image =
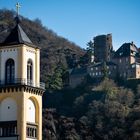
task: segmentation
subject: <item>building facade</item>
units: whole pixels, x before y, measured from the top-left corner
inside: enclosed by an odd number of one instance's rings
[[[106,72],[108,77],[113,79],[114,78],[116,77],[117,73],[117,65],[115,63],[111,62],[106,62],[105,66],[104,67],[104,62],[98,62],[98,63],[91,65],[88,67],[88,71],[89,75],[93,78],[103,78],[104,76],[104,72],[106,68]]]
[[[40,52],[39,48],[34,45],[23,30],[20,24],[18,16],[16,19],[16,25],[13,29],[9,35],[1,45],[0,48],[0,140],[38,140],[42,140],[42,97],[45,87],[43,83],[40,83]]]
[[[87,72],[82,73],[77,71],[70,74],[71,78],[70,85],[73,85],[71,86],[75,87],[79,84],[82,83],[85,75],[90,75],[90,76],[95,82],[96,84],[96,81],[99,82],[102,80],[105,75],[104,63],[105,64],[106,64],[106,76],[112,79],[116,79],[121,78],[125,80],[130,79],[139,79],[140,77],[140,49],[136,47],[136,46],[133,42],[129,43],[124,43],[117,51],[113,51],[112,42],[112,35],[110,34],[106,34],[108,35],[104,35],[96,36],[94,39],[94,55],[93,57],[94,63],[93,60],[90,64],[86,65],[87,69]]]
[[[70,70],[69,74],[70,72],[69,76],[70,74],[69,79],[69,86],[72,88],[74,88],[81,84],[82,82],[86,80],[87,72],[87,68],[75,68],[71,70]]]
[[[131,79],[131,78],[134,79],[135,78],[136,79],[140,79],[140,63],[134,63],[132,64],[131,64],[128,70],[128,78]]]
[[[116,51],[113,59],[114,63],[115,63],[119,66],[118,67],[119,76],[126,79],[129,78],[140,78],[140,76],[139,69],[140,71],[139,63],[140,65],[139,61],[139,57],[140,59],[138,49],[134,43],[132,42],[130,43],[125,43]]]

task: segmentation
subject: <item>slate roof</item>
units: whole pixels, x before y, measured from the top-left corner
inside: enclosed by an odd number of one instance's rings
[[[96,63],[90,66],[91,67],[95,67],[102,66],[104,62],[99,62],[97,63]],[[111,66],[116,66],[116,64],[110,61],[109,61],[105,63],[107,64],[106,65],[108,66],[113,65]]]
[[[4,41],[4,42],[0,44],[3,46],[13,45],[22,44],[33,45],[32,41],[31,41],[27,35],[23,30],[20,24],[19,19],[17,19],[16,22],[17,22],[15,27],[14,27],[10,33]]]
[[[124,43],[115,53],[114,58],[122,57],[126,57],[131,55],[132,51],[133,52],[137,53],[138,51],[137,46],[136,48],[135,44],[131,43]]]

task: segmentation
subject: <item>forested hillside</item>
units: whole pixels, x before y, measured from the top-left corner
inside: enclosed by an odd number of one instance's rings
[[[93,84],[84,84],[80,86],[73,90],[65,90],[57,93],[55,92],[50,94],[46,94],[46,105],[48,109],[43,109],[43,140],[140,140],[140,84],[133,90],[124,85],[124,87],[118,85],[112,80],[105,78],[97,87]]]
[[[58,64],[65,69],[75,67],[76,65],[76,60],[80,58],[84,53],[84,50],[83,50],[78,46],[72,42],[64,38],[59,36],[54,32],[46,27],[44,27],[39,19],[34,19],[36,20],[32,21],[24,17],[20,17],[21,19],[21,24],[23,28],[23,29],[27,34],[33,43],[37,46],[41,48],[41,81],[45,82],[46,83],[48,77],[53,74]],[[11,29],[15,26],[15,22],[14,19],[16,15],[14,11],[11,11],[3,9],[4,10],[0,10],[0,42],[2,42],[6,37],[9,33]]]

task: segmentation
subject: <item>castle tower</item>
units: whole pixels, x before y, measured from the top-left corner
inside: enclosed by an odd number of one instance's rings
[[[45,88],[44,84],[40,84],[40,52],[39,48],[34,45],[23,30],[20,24],[18,16],[16,18],[16,25],[13,29],[9,35],[1,45],[0,48],[0,140],[42,140],[42,96]]]
[[[112,34],[109,34],[105,35],[101,35],[94,37],[94,51],[95,61],[97,62],[110,61],[111,57],[111,51],[113,50],[112,41]]]

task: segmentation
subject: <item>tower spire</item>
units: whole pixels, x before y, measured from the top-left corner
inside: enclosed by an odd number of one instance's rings
[[[20,6],[19,2],[17,2],[16,7],[17,17],[19,14],[19,10],[21,6]]]

